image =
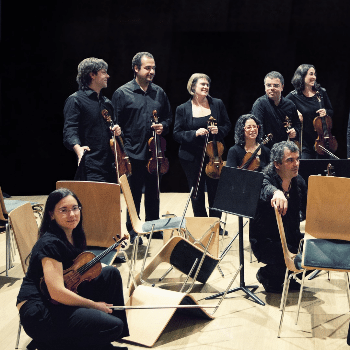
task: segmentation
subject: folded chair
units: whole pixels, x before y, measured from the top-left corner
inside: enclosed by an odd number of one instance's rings
[[[30,253],[38,237],[38,228],[37,224],[32,208],[31,204],[28,202],[13,210],[9,214],[9,222],[14,235],[18,250],[24,274],[26,274],[28,266],[26,262],[26,259]],[[21,329],[21,322],[19,325],[17,339],[15,348],[18,349],[19,342]]]
[[[83,227],[85,232],[87,242],[88,250],[97,255],[115,243],[113,237],[121,237],[121,220],[120,197],[120,186],[113,183],[82,181],[58,181],[55,188],[67,188],[76,194],[82,204],[82,211],[84,219]],[[118,254],[117,250],[113,250],[100,261],[107,265],[111,265]]]
[[[300,307],[303,290],[306,271],[315,269],[319,270],[344,272],[346,277],[346,284],[349,306],[350,308],[350,297],[348,273],[350,270],[350,209],[349,201],[350,187],[350,178],[344,178],[329,176],[310,176],[308,184],[307,213],[306,214],[305,235],[300,266],[299,264],[300,254],[298,255],[297,262],[298,269],[303,271],[301,286],[299,295],[296,322],[298,321]]]

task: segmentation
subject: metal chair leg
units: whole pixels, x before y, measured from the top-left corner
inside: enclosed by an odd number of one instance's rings
[[[284,316],[287,299],[289,289],[290,279],[292,278],[292,274],[290,275],[289,275],[285,284],[284,285],[282,295],[283,302],[282,309],[281,317],[279,327],[278,334],[278,338],[280,337]]]
[[[284,286],[286,285],[288,278],[288,273],[289,271],[287,267],[286,271],[283,285]],[[282,296],[281,297],[280,310],[282,310],[284,297],[284,293],[283,293],[285,290],[285,288],[283,288]]]
[[[173,265],[170,266],[170,267],[159,279],[160,283],[173,269]]]
[[[302,279],[302,281],[300,289],[299,297],[298,302],[298,307],[296,321],[295,325],[296,324],[297,324],[299,316],[300,307],[302,296],[304,284],[305,277],[306,271],[305,269],[303,272]]]
[[[350,308],[350,294],[349,281],[349,277],[348,272],[345,272],[346,277],[347,293],[348,300],[349,304],[349,310]]]
[[[22,325],[21,327],[21,323],[19,320],[19,325],[18,330],[16,342],[15,349],[19,349],[18,348],[20,337],[21,331]]]

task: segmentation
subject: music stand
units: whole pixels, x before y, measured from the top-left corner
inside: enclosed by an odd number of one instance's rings
[[[244,260],[243,237],[243,217],[254,219],[254,218],[260,194],[263,178],[263,174],[258,172],[234,168],[225,166],[222,169],[214,203],[212,209],[230,214],[237,215],[239,220],[239,263],[242,267],[240,274],[240,286],[236,288],[231,289],[228,293],[234,292],[239,290],[243,291],[257,303],[261,305],[265,305],[265,303],[255,296],[253,292],[247,288],[255,289],[259,286],[246,286],[244,279]],[[212,299],[222,295],[224,293],[219,293],[204,299]]]

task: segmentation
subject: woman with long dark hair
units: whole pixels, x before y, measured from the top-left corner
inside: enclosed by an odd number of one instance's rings
[[[315,141],[318,135],[314,128],[313,122],[316,117],[324,117],[327,115],[332,118],[333,114],[333,109],[326,90],[317,83],[316,78],[316,71],[314,66],[310,64],[301,64],[295,72],[291,82],[295,89],[285,97],[291,100],[297,107],[299,118],[302,123],[302,143],[301,158],[306,159],[329,158],[328,156],[322,156],[317,153],[314,148]],[[321,98],[321,102],[318,101],[317,94]]]
[[[103,267],[99,276],[89,282],[83,282],[78,286],[78,295],[65,287],[63,276],[63,271],[71,266],[74,260],[86,247],[86,241],[83,227],[82,208],[79,200],[74,193],[67,189],[63,188],[54,191],[49,195],[46,203],[38,239],[31,252],[28,270],[23,280],[17,299],[21,323],[25,331],[33,340],[32,348],[39,349],[114,349],[112,342],[129,335],[125,311],[112,311],[111,305],[124,305],[122,282],[118,269],[112,266]],[[41,292],[39,284],[41,277],[45,278],[46,285],[51,298],[58,303],[54,304]]]
[[[263,136],[263,129],[259,119],[252,114],[246,114],[241,116],[240,116],[236,123],[235,128],[235,145],[229,149],[226,165],[232,167],[241,167],[243,160],[247,153],[253,154],[261,144]],[[258,161],[259,165],[255,170],[257,171],[261,171],[263,167],[267,165],[269,161],[270,150],[262,144],[255,157]]]

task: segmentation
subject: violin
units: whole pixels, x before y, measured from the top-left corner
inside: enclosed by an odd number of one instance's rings
[[[292,129],[292,124],[289,117],[287,115],[285,118],[284,126],[286,129],[286,131],[290,131],[288,130]],[[299,142],[296,140],[290,140],[289,133],[288,135],[288,141],[291,141],[295,143],[299,149],[300,150],[301,150],[301,146]]]
[[[259,157],[256,156],[259,151],[263,145],[264,145],[271,140],[272,140],[273,136],[270,132],[257,148],[253,153],[249,152],[246,153],[243,159],[241,165],[237,168],[242,169],[250,170],[254,171],[258,169],[260,165],[260,161]]]
[[[113,238],[116,242],[111,246],[97,256],[91,252],[87,251],[81,253],[75,258],[71,267],[63,271],[64,284],[66,288],[75,293],[78,294],[77,291],[78,286],[84,281],[90,281],[95,278],[101,273],[102,267],[100,260],[105,257],[109,253],[120,245],[127,239],[129,238],[128,235],[124,235],[122,238],[117,241]],[[58,304],[58,302],[52,299],[50,296],[44,277],[40,278],[40,290],[44,296],[54,304]]]
[[[321,155],[324,155],[325,152],[319,147],[320,145],[331,152],[335,152],[338,148],[338,144],[335,138],[331,133],[332,124],[332,120],[330,116],[326,115],[323,117],[318,116],[314,118],[313,123],[314,128],[318,135],[314,145],[316,152]],[[323,108],[322,104],[322,100],[319,91],[316,92],[316,97],[320,105],[320,108]]]
[[[205,172],[210,178],[217,179],[220,177],[221,171],[224,164],[222,159],[222,155],[224,151],[224,145],[220,142],[216,140],[216,135],[213,134],[213,141],[208,142],[206,148],[206,153],[209,157],[209,160],[206,166]],[[216,120],[211,115],[208,122],[209,126],[213,126],[217,125]]]
[[[110,146],[112,150],[115,157],[115,162],[117,178],[125,174],[128,177],[132,173],[130,160],[124,148],[124,144],[121,136],[116,137],[113,132],[113,136],[110,140]],[[111,118],[107,109],[105,109],[101,112],[104,119],[109,123],[111,128],[113,128],[114,124]]]
[[[156,174],[158,181],[158,195],[160,191],[160,176],[168,172],[169,168],[169,162],[167,158],[166,158],[164,154],[166,147],[166,142],[164,138],[156,133],[156,129],[153,132],[153,137],[150,138],[148,142],[149,149],[151,153],[151,156],[149,160],[147,165],[147,169],[150,174]],[[153,118],[152,120],[153,124],[158,124],[159,122],[156,109],[153,112]]]

